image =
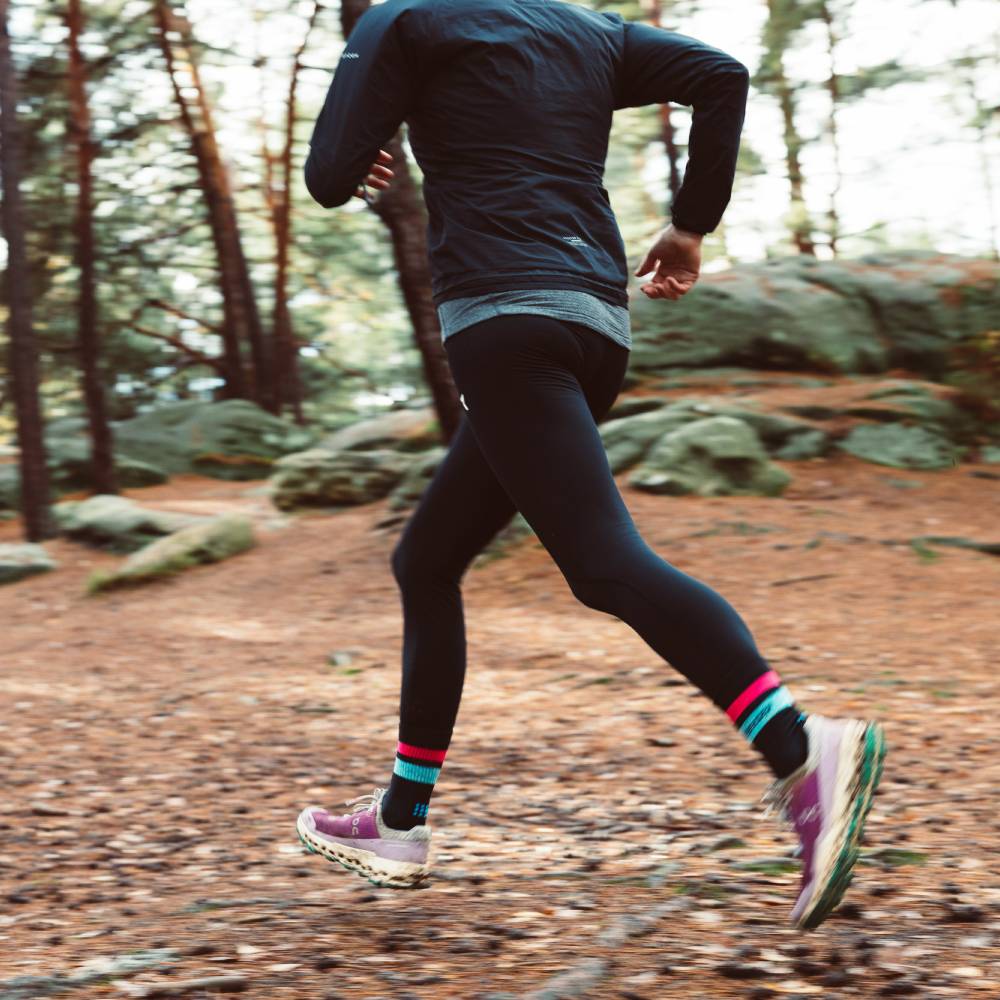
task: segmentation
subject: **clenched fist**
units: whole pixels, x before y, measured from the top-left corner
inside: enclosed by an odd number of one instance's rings
[[[380,149],[377,160],[372,164],[367,175],[355,192],[355,196],[371,202],[371,196],[365,189],[365,184],[382,189],[388,188],[394,173],[389,167],[382,165],[393,161],[392,155],[384,149]]]
[[[652,280],[639,287],[651,299],[665,298],[675,300],[690,290],[698,278],[700,270],[702,234],[677,229],[671,224],[660,233],[642,263],[635,272],[635,276],[641,276],[655,270]]]

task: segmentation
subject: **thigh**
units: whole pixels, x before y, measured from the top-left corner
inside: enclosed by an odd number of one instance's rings
[[[470,326],[445,341],[452,373],[468,407],[468,417],[480,447],[501,485],[564,571],[583,569],[621,535],[635,529],[613,477],[591,405],[581,380],[587,380],[590,363],[587,346],[569,326],[546,316],[502,315]],[[606,388],[602,400],[592,400],[598,406],[610,406]]]
[[[472,560],[513,517],[517,508],[498,480],[482,453],[467,418],[464,413],[449,447],[404,527],[399,542],[400,552],[422,572],[440,569],[459,579]]]

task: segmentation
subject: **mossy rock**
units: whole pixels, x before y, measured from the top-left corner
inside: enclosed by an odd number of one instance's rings
[[[89,578],[87,589],[91,593],[130,587],[171,576],[197,565],[217,562],[247,550],[255,544],[252,521],[244,515],[228,514],[210,520],[205,523],[189,526],[156,541],[132,554],[116,569],[109,571],[98,571]]]

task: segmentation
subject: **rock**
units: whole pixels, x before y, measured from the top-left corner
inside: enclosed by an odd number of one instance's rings
[[[689,409],[662,405],[656,409],[636,415],[608,421],[600,425],[599,429],[612,471],[616,474],[639,462],[651,444],[669,431],[677,429],[697,418]]]
[[[668,371],[674,366],[741,365],[866,373],[901,367],[939,378],[947,371],[953,345],[1000,325],[1000,266],[993,262],[922,250],[873,253],[851,260],[821,261],[802,255],[738,265],[725,271],[703,275],[693,290],[666,310],[636,291],[631,302],[633,349],[629,368],[639,371]]]
[[[441,444],[441,435],[434,411],[430,406],[418,409],[406,408],[392,410],[384,414],[358,421],[340,429],[319,441],[316,446],[329,451],[356,450],[369,451],[383,449],[392,449],[406,451],[422,451]]]
[[[812,279],[816,270],[800,263],[800,258],[790,257],[754,264],[747,264],[702,277],[692,290],[665,310],[660,303],[636,292],[630,304],[633,338],[630,367],[638,371],[663,371],[673,366],[736,365],[804,370],[872,372],[886,370],[889,355],[878,333],[878,323],[865,301],[856,295],[844,295]]]
[[[32,543],[0,544],[0,584],[16,582],[32,575],[55,569],[57,565],[41,545]]]
[[[690,410],[694,419],[712,416],[729,416],[741,420],[754,430],[767,450],[779,457],[812,458],[826,451],[829,436],[825,431],[803,421],[733,405],[723,399],[682,399],[673,406]]]
[[[60,530],[73,539],[118,552],[133,552],[164,536],[194,524],[204,523],[208,518],[146,508],[132,500],[121,496],[99,494],[82,501],[68,501],[54,505],[52,511]]]
[[[727,416],[718,416],[695,421],[665,435],[656,442],[646,455],[642,463],[628,478],[629,485],[651,492],[675,495],[694,493],[704,496],[743,495],[747,494],[774,495],[780,494],[792,479],[787,472],[770,463],[758,436],[743,421]]]
[[[52,438],[46,437],[47,460],[53,489],[57,492],[62,493],[91,488],[94,480],[90,441],[86,438]],[[168,477],[164,469],[154,462],[148,462],[126,455],[117,453],[114,460],[114,467],[119,486],[124,489],[139,488],[166,482]]]
[[[797,434],[772,452],[773,456],[780,460],[802,460],[820,457],[826,453],[830,444],[830,437],[820,429],[811,429]]]
[[[255,544],[252,523],[248,517],[236,514],[227,514],[196,525],[189,526],[158,540],[129,556],[122,565],[111,571],[99,571],[90,578],[87,590],[95,592],[138,584],[176,573],[198,564],[216,562],[251,548]]]
[[[315,433],[295,426],[271,414],[249,401],[235,399],[218,402],[189,401],[163,406],[127,421],[116,423],[113,428],[116,452],[163,468],[170,473],[196,472],[217,478],[232,480],[267,478],[276,458],[311,447],[315,440]]]
[[[947,468],[957,464],[961,451],[941,434],[923,427],[897,424],[866,424],[854,428],[837,446],[843,450],[867,461],[898,468],[927,469]]]
[[[321,447],[286,456],[277,461],[271,480],[273,488],[272,501],[279,509],[288,510],[305,506],[349,506],[367,503],[385,496],[398,484],[410,467],[413,460],[401,452],[390,450],[332,452]]]
[[[437,447],[423,454],[411,463],[397,487],[393,490],[388,503],[389,509],[398,510],[410,507],[416,504],[447,453],[447,448]]]

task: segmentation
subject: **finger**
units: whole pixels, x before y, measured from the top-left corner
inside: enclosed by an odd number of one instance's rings
[[[381,148],[379,151],[378,159],[384,162],[391,162],[393,158],[392,154],[387,151]]]
[[[645,257],[635,273],[636,276],[641,276],[647,274],[654,269],[654,258],[651,250]]]
[[[394,171],[388,167],[377,164],[373,164],[370,169],[370,170],[373,175],[378,175],[390,178],[394,176]]]
[[[369,185],[381,189],[387,189],[391,184],[385,179],[369,175],[366,181]]]

